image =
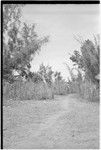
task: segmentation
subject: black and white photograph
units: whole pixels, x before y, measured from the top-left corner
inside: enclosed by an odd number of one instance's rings
[[[99,4],[65,4],[59,3],[55,4],[27,3],[15,3],[3,3],[2,6],[2,80],[2,87],[3,91],[2,96],[3,120],[2,124],[3,128],[3,149],[100,149],[100,94],[100,18],[100,8]]]

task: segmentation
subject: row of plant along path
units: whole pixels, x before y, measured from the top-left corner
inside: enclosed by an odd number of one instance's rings
[[[3,115],[4,123],[3,121],[4,133],[4,148],[24,148],[22,149],[29,148],[56,148],[54,149],[63,148],[78,148],[76,149],[92,148],[90,149],[98,148],[99,134],[98,135],[99,127],[99,87],[100,57],[100,38],[99,34],[92,36],[95,38],[92,40],[87,37],[84,41],[82,36],[76,38],[80,45],[80,49],[75,50],[71,53],[69,59],[73,65],[72,69],[69,65],[68,56],[68,50],[67,51],[66,65],[70,75],[69,79],[67,73],[67,80],[64,80],[61,74],[61,72],[53,71],[51,66],[44,66],[44,63],[40,64],[39,69],[37,72],[31,70],[35,64],[31,65],[35,57],[40,51],[44,44],[48,44],[52,37],[46,36],[40,37],[36,31],[37,22],[30,24],[22,21],[22,15],[25,5],[17,4],[5,4],[3,7],[3,102],[4,108]],[[60,96],[63,95],[69,94],[74,93],[80,94],[84,101],[80,102],[80,98],[75,95],[65,96]],[[59,67],[60,61],[59,63],[54,59]],[[57,59],[59,53],[55,55]],[[75,70],[78,73],[75,76]],[[69,51],[73,51],[71,48]],[[87,99],[90,102],[86,102]],[[54,96],[55,95],[61,95],[59,96]],[[69,49],[67,47],[64,49]]]
[[[83,149],[87,148],[91,149],[98,148],[99,146],[99,138],[98,140],[99,134],[99,107],[98,103],[92,102],[94,103],[88,102],[86,102],[81,99],[75,94],[70,94],[72,95],[62,96],[55,96],[54,100],[44,101],[46,100],[36,101],[30,100],[30,103],[28,100],[24,101],[20,101],[15,104],[14,102],[8,106],[4,106],[4,148],[20,149],[24,149],[29,148],[27,149],[42,148],[48,148],[46,149],[52,148],[57,149],[62,148],[71,149],[69,148],[76,149],[74,148],[80,149],[78,148]]]

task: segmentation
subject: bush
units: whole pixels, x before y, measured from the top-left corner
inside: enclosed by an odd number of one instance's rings
[[[12,99],[17,100],[25,100],[40,99],[38,100],[43,99],[53,99],[54,97],[53,93],[52,88],[50,88],[42,82],[38,83],[37,84],[30,81],[31,82],[22,82],[17,81],[12,84],[6,83],[4,87],[3,88],[3,98],[8,100]]]
[[[97,86],[92,83],[93,82],[85,81],[87,82],[82,82],[82,84],[80,86],[80,93],[81,97],[87,99],[89,101],[98,101],[99,99],[99,88],[95,87]]]
[[[84,80],[86,81],[79,81],[81,82],[75,81],[71,81],[69,84],[69,93],[76,93],[80,95],[81,97],[89,101],[98,101],[99,99],[99,88],[97,88],[97,86],[93,83],[90,81]]]
[[[69,90],[68,85],[65,81],[61,80],[54,83],[54,94],[59,95],[65,95],[69,93]]]
[[[69,93],[79,93],[79,83],[75,81],[71,81],[70,83],[69,81]]]

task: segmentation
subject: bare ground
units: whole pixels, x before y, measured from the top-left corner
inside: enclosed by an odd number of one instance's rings
[[[9,104],[5,105],[3,114],[4,120],[3,124],[4,128],[4,140],[4,148],[11,149],[52,149],[50,148],[59,149],[98,149],[99,147],[99,103],[84,102],[84,100],[80,99],[77,95],[73,94],[74,95],[62,96],[56,96],[54,100],[44,100],[40,101],[30,100],[25,101],[9,102]]]

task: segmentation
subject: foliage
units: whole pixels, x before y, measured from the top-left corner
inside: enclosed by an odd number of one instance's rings
[[[99,88],[95,85],[97,84],[95,84],[91,81],[90,81],[85,78],[83,78],[81,73],[78,69],[78,73],[76,77],[75,75],[73,78],[71,76],[71,80],[68,80],[68,90],[69,88],[68,93],[76,93],[78,94],[84,99],[92,102],[100,100],[99,99]],[[72,72],[72,68],[70,71]]]
[[[52,67],[48,66],[43,66],[45,65],[41,64],[39,69],[38,74],[41,75],[42,78],[44,82],[48,84],[50,87],[52,85],[53,81],[52,76],[53,74]]]
[[[54,85],[54,94],[59,95],[64,95],[69,94],[69,89],[68,85],[66,81],[62,79],[63,80],[55,80]]]
[[[28,76],[29,80],[30,80],[34,83],[38,83],[43,82],[42,76],[36,72],[30,72]]]
[[[21,6],[23,5],[13,4],[5,4],[3,8],[3,21],[4,27],[3,32],[3,36],[7,35],[7,39],[4,38],[3,41],[3,78],[6,80],[11,82],[11,79],[14,80],[14,76],[13,72],[14,70],[18,72],[19,74],[20,75],[25,77],[28,78],[31,66],[30,63],[34,55],[41,50],[41,46],[45,43],[48,42],[48,37],[38,38],[38,36],[36,32],[35,31],[35,25],[29,25],[25,23],[21,23],[20,19],[21,13]]]
[[[86,80],[80,84],[79,90],[79,94],[80,94],[82,98],[87,99],[87,100],[92,102],[97,101],[95,102],[99,101],[100,97],[99,96],[99,88],[96,88],[96,85],[90,81]]]
[[[100,56],[99,54],[100,52],[99,37],[94,37],[94,42],[93,42],[90,40],[88,40],[81,42],[81,47],[80,52],[78,51],[74,51],[73,56],[72,54],[70,58],[74,64],[75,68],[78,72],[79,73],[75,76],[73,73],[73,70],[74,68],[71,69],[66,63],[66,65],[69,71],[71,78],[72,79],[68,81],[69,89],[69,93],[76,93],[80,94],[82,98],[87,99],[89,101],[95,101],[99,100],[99,82],[95,77],[98,73],[99,75]],[[81,73],[83,72],[84,74]]]
[[[61,73],[56,71],[54,74],[55,81],[59,81],[63,79],[62,78]]]
[[[51,88],[50,88],[42,82],[38,83],[34,83],[30,81],[24,82],[18,81],[16,81],[12,84],[6,82],[5,86],[3,88],[4,102],[11,99],[14,100],[34,100],[49,99],[53,99],[54,97],[54,96],[52,92]]]
[[[73,61],[71,62],[74,62],[74,65],[76,65],[85,72],[85,77],[89,80],[90,80],[95,83],[96,81],[95,77],[98,73],[99,74],[100,57],[99,52],[100,54],[100,50],[99,37],[94,37],[95,41],[96,42],[93,42],[90,40],[89,39],[84,41],[81,45],[81,55],[79,51],[74,51],[74,54],[69,58]]]
[[[54,71],[54,80],[55,78],[54,83],[54,93],[57,95],[64,95],[68,94],[68,88],[69,90],[67,82],[62,78],[61,72],[56,71],[55,73]]]
[[[17,23],[19,25],[18,23],[20,23],[20,20],[19,19],[21,15],[21,7],[23,7],[23,5],[21,4],[3,4],[3,30],[4,32],[8,30],[8,29],[12,22],[13,23]]]

